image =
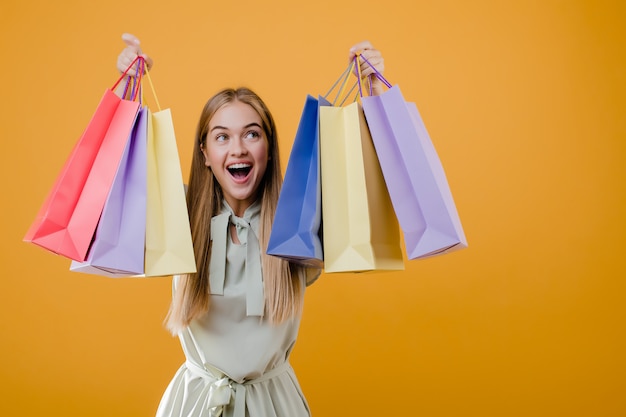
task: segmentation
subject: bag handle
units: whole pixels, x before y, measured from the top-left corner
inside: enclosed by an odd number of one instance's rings
[[[131,95],[130,100],[135,101],[138,95],[141,88],[141,83],[143,75],[145,68],[145,60],[142,56],[137,56],[126,69],[118,79],[115,83],[111,89],[113,91],[126,76],[129,70],[137,63],[137,75],[134,77],[127,77],[126,83],[122,97],[126,96],[132,79]]]
[[[349,96],[350,96],[357,85],[356,81],[352,86],[346,94],[347,82],[349,78],[351,72],[354,65],[354,61],[351,61],[348,66],[330,88],[329,90],[323,97],[327,99],[336,87],[341,83],[339,87],[336,95],[334,100],[329,100],[333,106],[336,106],[339,99],[343,97],[342,101],[337,105],[342,106]]]
[[[123,97],[126,95],[132,78],[133,85],[131,88],[131,100],[135,100],[139,96],[140,103],[144,101],[144,98],[142,84],[144,74],[147,79],[154,97],[158,110],[161,111],[160,103],[159,102],[144,58],[138,55],[126,69],[124,72],[113,86],[111,90],[114,90],[132,67],[137,63],[138,64],[137,73],[137,77],[129,77],[124,91]]]
[[[354,60],[355,64],[357,68],[358,78],[359,93],[360,97],[363,97],[361,82],[361,77],[360,64],[359,59],[363,59],[369,66],[374,72],[373,76],[374,74],[387,88],[391,88],[392,86],[386,78],[359,52],[355,55]],[[369,83],[370,88],[369,94],[372,95],[372,84],[370,78]]]
[[[143,103],[143,89],[142,87],[143,75],[146,67],[145,60],[142,58],[137,61],[137,72],[138,76],[134,77],[130,77],[133,83],[131,90],[131,100],[133,101],[138,98],[140,105],[144,104]]]
[[[145,73],[146,77],[150,86],[150,88],[153,94],[158,111],[161,111],[161,108],[152,82],[150,76],[150,75],[148,70],[146,66]]]

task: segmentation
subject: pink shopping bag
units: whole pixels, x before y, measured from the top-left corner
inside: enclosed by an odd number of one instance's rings
[[[120,98],[112,92],[125,75],[121,76],[111,90],[106,91],[91,120],[86,129],[76,144],[56,180],[51,190],[26,234],[23,240],[40,246],[54,253],[79,261],[84,261],[109,192],[139,108],[139,102]]]

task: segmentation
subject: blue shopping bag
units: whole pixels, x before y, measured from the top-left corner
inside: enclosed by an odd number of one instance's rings
[[[268,244],[267,253],[303,265],[319,268],[323,267],[323,253],[321,239],[321,193],[319,147],[319,105],[331,105],[324,97],[317,99],[309,95],[306,99],[299,125],[289,159],[276,211],[273,225]]]

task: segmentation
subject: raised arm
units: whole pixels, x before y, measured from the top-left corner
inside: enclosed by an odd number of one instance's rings
[[[117,63],[117,68],[120,73],[123,73],[128,67],[138,56],[142,56],[145,60],[145,61],[149,71],[153,65],[153,60],[148,55],[144,54],[140,47],[140,42],[138,38],[133,35],[128,33],[123,33],[122,38],[126,46],[118,56]],[[121,82],[118,86],[115,92],[118,96],[122,96],[124,89],[124,82]],[[128,71],[127,76],[136,76],[136,68],[132,68]]]

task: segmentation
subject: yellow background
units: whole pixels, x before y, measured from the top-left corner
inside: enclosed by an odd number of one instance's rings
[[[430,416],[626,416],[625,312],[626,108],[626,8],[623,1],[336,1],[151,1],[3,0],[0,6],[1,100],[0,114],[2,205],[0,250],[3,265],[0,322],[0,416],[152,416],[163,391],[183,359],[179,344],[162,328],[170,297],[170,279],[118,280],[68,272],[68,261],[21,241],[61,167],[104,92],[116,80],[115,62],[125,30],[137,34],[156,63],[152,74],[162,105],[172,108],[184,175],[188,173],[194,127],[204,101],[220,87],[244,84],[256,90],[272,108],[280,130],[284,169],[306,94],[324,93],[344,68],[349,46],[366,38],[384,52],[387,78],[400,85],[406,98],[417,103],[443,163],[470,245],[469,249],[429,260],[408,262],[405,273],[324,275],[308,292],[300,337],[292,361],[315,416],[405,415]]]

